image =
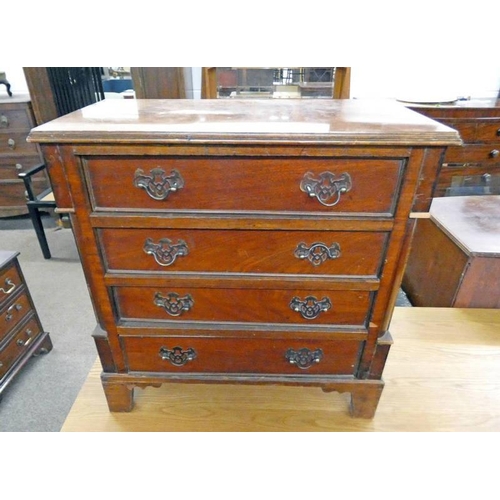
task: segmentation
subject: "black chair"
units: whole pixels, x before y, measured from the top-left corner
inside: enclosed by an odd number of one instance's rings
[[[24,172],[18,174],[18,177],[22,179],[25,186],[27,198],[27,206],[43,255],[45,259],[50,259],[51,255],[46,238],[42,221],[40,211],[48,211],[56,208],[56,204],[53,192],[51,187],[47,188],[42,192],[36,195],[33,189],[32,180],[32,176],[45,169],[46,165],[42,163],[31,168]]]

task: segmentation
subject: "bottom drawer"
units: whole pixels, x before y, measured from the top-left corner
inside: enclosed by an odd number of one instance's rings
[[[25,326],[20,329],[2,350],[0,350],[0,377],[3,377],[4,375],[11,367],[25,352],[42,331],[42,330],[37,321],[36,318],[32,318]]]
[[[150,337],[128,336],[121,339],[129,371],[162,372],[238,373],[295,374],[332,374],[353,375],[356,371],[363,341],[343,340],[330,341],[309,339],[302,340],[272,339],[226,338],[214,337],[206,338],[172,337]]]

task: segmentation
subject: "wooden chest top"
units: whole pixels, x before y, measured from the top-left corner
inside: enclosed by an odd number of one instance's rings
[[[226,143],[231,142],[292,144],[315,143],[354,145],[461,145],[460,137],[456,131],[408,109],[402,104],[390,101],[364,100],[315,100],[259,101],[258,106],[254,101],[236,100],[104,100],[35,128],[29,136],[29,141],[47,143],[125,142],[130,143]]]

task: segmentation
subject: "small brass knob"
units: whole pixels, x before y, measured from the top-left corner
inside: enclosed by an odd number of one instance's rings
[[[500,151],[496,149],[495,149],[491,151],[489,155],[492,158],[496,158],[500,155]]]

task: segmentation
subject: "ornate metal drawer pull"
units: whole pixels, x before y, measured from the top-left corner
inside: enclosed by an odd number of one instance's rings
[[[304,301],[301,301],[299,297],[293,297],[289,305],[291,309],[295,311],[300,313],[303,318],[308,320],[317,318],[321,312],[324,312],[332,308],[332,304],[329,298],[325,297],[320,300],[313,296],[307,296]]]
[[[157,263],[162,266],[169,266],[173,264],[177,257],[188,255],[189,252],[187,244],[183,240],[179,240],[175,245],[171,240],[167,238],[160,239],[158,243],[154,243],[154,241],[149,237],[145,242],[143,249],[146,254],[153,255]]]
[[[13,317],[13,312],[16,312],[22,310],[22,305],[20,304],[13,304],[8,308],[6,312],[5,321],[10,321]]]
[[[296,365],[299,369],[306,369],[310,368],[313,364],[318,363],[322,360],[323,356],[323,351],[319,348],[312,351],[306,348],[295,350],[290,348],[285,352],[285,358],[290,362],[288,363]]]
[[[336,175],[330,172],[324,172],[319,175],[319,179],[315,179],[313,173],[309,172],[305,174],[300,186],[301,191],[308,193],[312,197],[316,197],[321,204],[328,207],[332,207],[338,203],[342,194],[348,192],[352,187],[352,181],[350,175],[347,173],[343,173],[336,178]]]
[[[182,348],[177,346],[172,349],[171,350],[165,347],[161,347],[159,353],[160,357],[164,360],[168,360],[172,364],[176,366],[181,366],[185,365],[189,361],[191,361],[195,359],[197,355],[195,349],[189,348],[186,350],[182,350]]]
[[[167,199],[170,193],[181,189],[184,185],[184,181],[180,174],[177,170],[172,170],[171,174],[169,177],[164,170],[158,167],[151,170],[149,175],[145,174],[141,168],[137,169],[134,176],[134,184],[136,187],[144,189],[152,199],[161,201]]]
[[[493,149],[489,154],[490,157],[493,158],[498,158],[496,157],[500,156],[500,151],[496,149]]]
[[[154,304],[159,307],[162,307],[169,315],[174,316],[178,316],[182,315],[185,311],[189,311],[194,304],[194,300],[192,298],[189,294],[183,297],[174,292],[168,293],[166,297],[163,297],[158,291],[154,298]]]
[[[298,259],[307,259],[315,266],[319,266],[328,259],[334,259],[339,258],[341,254],[339,243],[333,243],[329,248],[326,244],[319,242],[314,243],[309,247],[307,247],[306,243],[302,242],[298,244],[294,254]]]
[[[16,143],[14,139],[10,138],[9,138],[7,142],[8,143],[8,147],[12,150],[14,150],[16,147]]]
[[[9,286],[10,288],[7,290],[0,288],[0,291],[4,293],[5,294],[9,294],[16,288],[16,284],[9,278],[8,277],[5,281],[5,284]]]
[[[0,125],[2,128],[6,128],[9,127],[9,121],[7,116],[2,114],[1,116],[0,114]]]

